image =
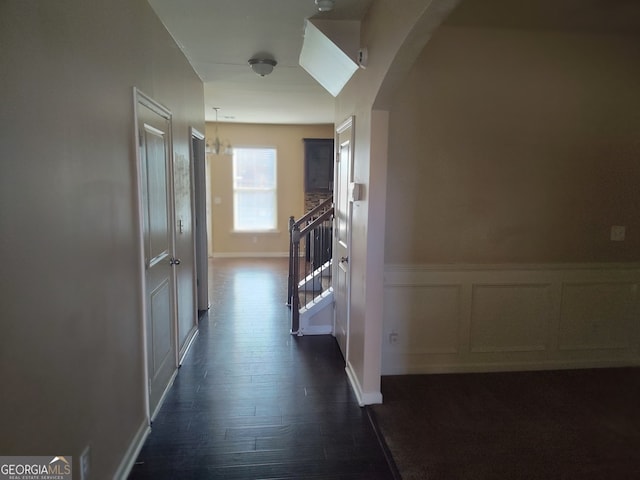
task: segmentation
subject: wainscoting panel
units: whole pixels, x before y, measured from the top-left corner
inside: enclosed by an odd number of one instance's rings
[[[640,365],[640,264],[581,264],[577,265],[528,265],[524,266],[494,265],[470,266],[404,265],[386,265],[385,272],[383,356],[382,373],[393,374],[520,370]]]
[[[563,302],[560,322],[559,345],[561,350],[573,350],[630,349],[633,340],[629,334],[638,320],[638,314],[637,283],[596,283],[594,284],[564,284],[563,289]]]
[[[474,285],[471,303],[472,312],[471,323],[471,352],[481,353],[490,352],[529,351],[538,351],[547,349],[547,334],[552,310],[549,284],[535,284],[531,285]]]
[[[434,285],[430,286],[388,287],[385,292],[385,306],[392,306],[393,312],[385,311],[385,318],[389,318],[391,327],[390,340],[397,347],[412,354],[457,353],[459,346],[460,312],[460,285]],[[401,335],[396,332],[401,329],[409,333]]]

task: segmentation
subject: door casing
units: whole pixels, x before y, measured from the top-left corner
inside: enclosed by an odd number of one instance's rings
[[[149,326],[149,317],[151,313],[151,306],[148,298],[148,272],[149,266],[146,259],[145,220],[145,197],[147,189],[145,182],[146,175],[143,170],[145,161],[142,157],[140,131],[145,128],[141,115],[143,110],[147,109],[165,120],[167,126],[166,133],[165,152],[168,163],[166,167],[167,185],[168,243],[168,258],[161,260],[173,262],[175,255],[174,209],[175,201],[173,190],[173,167],[172,116],[171,111],[134,87],[134,112],[136,173],[137,177],[136,187],[139,249],[138,260],[139,258],[141,309],[143,365],[144,373],[145,411],[149,424],[154,417],[177,373],[177,333],[176,286],[175,269],[171,268],[168,275],[170,288],[169,297],[170,324],[171,334],[170,346],[171,350],[167,356],[167,371],[166,380],[161,380],[161,385],[156,386],[155,390],[162,389],[162,393],[158,394],[152,390],[153,376],[150,344],[153,340],[153,333]]]
[[[349,359],[351,268],[349,259],[351,247],[351,224],[353,203],[349,200],[349,184],[353,182],[354,146],[355,119],[352,115],[339,125],[336,129],[336,165],[334,169],[334,199],[335,213],[334,217],[333,272],[333,284],[335,300],[334,321],[334,326],[333,330],[343,355],[347,364]]]
[[[196,293],[196,305],[198,311],[205,311],[209,309],[208,286],[208,223],[206,203],[207,195],[206,162],[204,146],[205,136],[191,126],[191,158],[193,181],[193,207],[194,229],[194,242]]]

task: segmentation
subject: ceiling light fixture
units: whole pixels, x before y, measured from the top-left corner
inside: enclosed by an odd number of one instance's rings
[[[275,60],[267,58],[251,58],[248,62],[253,71],[257,74],[263,77],[270,74],[273,70],[277,63]]]
[[[319,12],[327,12],[333,10],[334,6],[334,0],[315,0],[315,3]]]

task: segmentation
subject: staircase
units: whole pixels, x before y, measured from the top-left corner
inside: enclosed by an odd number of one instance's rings
[[[329,334],[333,334],[333,290],[331,286],[331,278],[332,262],[331,258],[333,235],[333,198],[328,198],[298,220],[291,216],[289,224],[290,239],[288,295],[287,302],[291,310],[291,333],[299,336]]]

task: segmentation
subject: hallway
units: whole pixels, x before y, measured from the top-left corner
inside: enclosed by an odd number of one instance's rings
[[[287,278],[287,259],[217,259],[210,262],[211,310],[200,319],[200,330],[159,413],[153,423],[152,430],[131,472],[130,479],[364,479],[393,479],[392,475],[372,428],[366,410],[359,407],[346,377],[343,360],[334,338],[330,336],[295,337],[289,334],[289,310],[285,305]]]

